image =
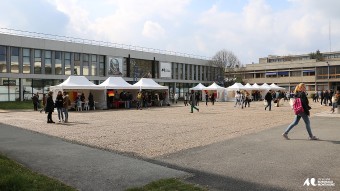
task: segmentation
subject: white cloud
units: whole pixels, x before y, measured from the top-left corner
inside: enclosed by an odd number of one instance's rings
[[[161,38],[165,35],[165,31],[160,24],[150,21],[146,21],[144,24],[143,30],[142,33],[145,37],[153,39],[157,39]]]

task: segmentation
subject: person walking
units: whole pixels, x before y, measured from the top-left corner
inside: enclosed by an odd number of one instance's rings
[[[63,94],[63,108],[64,118],[64,122],[67,123],[68,121],[68,108],[70,107],[71,103],[70,99],[67,92],[64,91]]]
[[[44,93],[42,99],[42,104],[43,106],[40,111],[41,114],[44,109],[45,111],[46,103],[46,96]]]
[[[340,98],[340,92],[338,89],[336,93],[336,95],[335,93],[332,97],[332,109],[331,110],[333,114],[334,112],[336,107],[337,108],[338,107],[338,103]]]
[[[291,129],[298,124],[301,118],[304,120],[308,134],[309,134],[309,140],[318,140],[318,138],[313,135],[311,129],[310,125],[310,121],[309,117],[310,115],[310,111],[308,111],[312,108],[309,106],[309,102],[308,99],[306,95],[306,88],[304,83],[300,83],[300,84],[296,86],[295,91],[294,90],[295,96],[294,94],[295,99],[299,98],[301,99],[301,103],[304,110],[305,111],[301,113],[296,115],[295,114],[295,118],[293,122],[288,126],[286,130],[282,135],[285,139],[289,140],[288,134]]]
[[[39,99],[37,95],[38,94],[34,94],[32,97],[32,101],[34,106],[34,111],[38,111],[38,105]]]
[[[55,123],[52,119],[52,112],[54,112],[54,106],[53,97],[53,93],[51,90],[48,94],[48,95],[46,103],[46,107],[45,112],[48,113],[47,118],[47,123]]]
[[[214,91],[211,95],[211,100],[213,106],[215,101],[215,96]]]
[[[185,93],[184,98],[184,105],[187,106],[188,104],[188,93]]]
[[[269,90],[265,96],[265,100],[267,101],[267,106],[265,108],[266,111],[267,107],[269,107],[269,111],[271,111],[271,103],[273,99],[271,92],[271,90]]]
[[[196,109],[199,113],[199,110],[196,106],[196,96],[194,91],[192,89],[190,97],[191,103],[191,112],[189,113],[193,113],[193,109]]]
[[[59,122],[64,121],[63,110],[63,105],[64,101],[63,99],[63,95],[61,91],[58,91],[57,97],[55,103],[55,105],[57,109]]]
[[[206,107],[207,106],[209,105],[207,104],[209,100],[209,96],[207,91],[205,94]]]

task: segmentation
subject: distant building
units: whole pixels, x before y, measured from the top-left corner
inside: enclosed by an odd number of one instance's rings
[[[244,82],[252,84],[256,83],[260,85],[264,83],[270,84],[274,83],[289,90],[294,90],[296,85],[302,82],[306,84],[307,91],[312,92],[323,90],[340,90],[340,52],[326,52],[322,54],[322,60],[311,59],[309,54],[282,56],[276,56],[270,55],[264,58],[260,58],[258,64],[249,64],[234,73],[234,75],[242,78]]]

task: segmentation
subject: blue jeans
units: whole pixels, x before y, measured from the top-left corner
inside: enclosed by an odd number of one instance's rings
[[[294,120],[288,127],[285,132],[285,134],[288,134],[291,129],[298,124],[301,118],[302,117],[305,123],[307,131],[310,137],[313,137],[312,131],[311,130],[309,116],[304,113],[300,113],[302,114],[296,115]]]
[[[62,112],[63,108],[57,108],[58,114],[58,119],[61,120],[61,119],[64,120],[63,114],[63,110]]]
[[[68,109],[67,108],[63,108],[64,118],[65,116],[65,121],[68,121]]]

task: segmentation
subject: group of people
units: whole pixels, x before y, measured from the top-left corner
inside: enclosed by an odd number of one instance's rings
[[[57,108],[59,122],[63,122],[62,121],[66,123],[68,122],[68,108],[70,107],[71,103],[70,99],[67,92],[64,92],[58,91],[58,93],[55,101],[53,101],[53,93],[51,90],[48,94],[46,101],[45,111],[48,115],[47,116],[47,123],[55,123],[52,119],[52,112],[54,112],[54,108]]]
[[[242,108],[242,109],[248,106],[249,108],[250,106],[251,98],[249,93],[245,91],[236,91],[235,98],[235,103],[234,107],[238,106]]]
[[[335,94],[333,90],[321,90],[323,91],[318,91],[314,93],[313,100],[315,102],[319,102],[319,98],[320,99],[320,103],[321,105],[330,106],[333,108],[331,110],[334,114],[335,107],[336,109],[339,104],[338,102],[339,98],[339,92],[338,90]]]

